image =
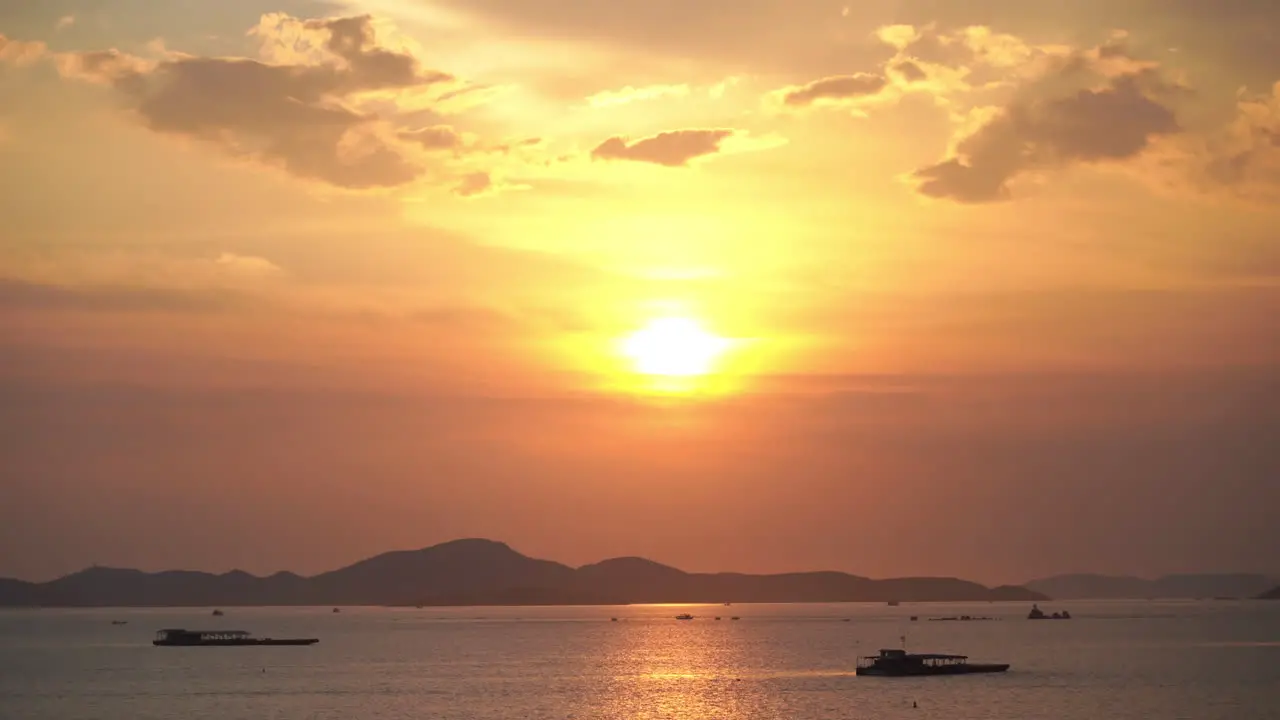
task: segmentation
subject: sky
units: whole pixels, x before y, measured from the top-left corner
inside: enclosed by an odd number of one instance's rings
[[[0,5],[0,575],[42,581],[91,565],[317,573],[381,552],[467,537],[497,538],[530,555],[576,564],[635,554],[695,571],[843,570],[869,576],[950,575],[996,584],[1064,572],[1275,571],[1280,534],[1280,132],[1280,6],[1271,0],[1083,0],[1074,3],[914,0],[224,0],[18,0]]]

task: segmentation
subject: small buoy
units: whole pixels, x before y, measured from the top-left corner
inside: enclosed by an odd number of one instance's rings
[[[914,708],[918,708],[917,702],[913,700],[912,707]]]

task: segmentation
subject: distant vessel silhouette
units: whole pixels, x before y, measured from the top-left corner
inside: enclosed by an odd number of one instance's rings
[[[941,654],[911,654],[902,649],[881,649],[879,655],[860,658],[856,671],[856,675],[879,676],[889,677],[948,675],[1003,672],[1009,669],[1009,664],[998,663],[978,664],[968,663],[968,656]]]
[[[693,620],[694,616],[690,614],[686,613],[684,614],[678,615],[674,618],[677,620]]]
[[[1027,617],[1030,620],[1036,620],[1051,619],[1056,620],[1071,619],[1071,614],[1067,611],[1055,612],[1050,615],[1046,614],[1034,604]]]
[[[315,638],[285,638],[281,639],[265,638],[255,638],[248,632],[235,630],[225,631],[199,631],[176,628],[158,630],[152,645],[159,646],[252,646],[270,645],[289,646],[310,645],[320,642]]]

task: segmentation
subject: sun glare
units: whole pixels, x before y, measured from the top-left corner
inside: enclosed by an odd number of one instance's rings
[[[729,346],[729,341],[707,331],[693,319],[680,317],[668,317],[653,319],[644,327],[626,338],[622,345],[623,354],[630,359],[636,372],[646,375],[668,377],[693,377],[705,375],[713,371],[716,362]]]

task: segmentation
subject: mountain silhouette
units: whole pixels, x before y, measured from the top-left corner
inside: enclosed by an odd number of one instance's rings
[[[1277,580],[1259,574],[1224,573],[1220,574],[1186,574],[1168,575],[1152,580],[1129,576],[1112,576],[1088,574],[1060,575],[1028,582],[1022,586],[1060,600],[1081,599],[1189,599],[1222,597],[1245,598],[1255,597],[1273,585]]]
[[[956,578],[901,578],[877,580],[834,571],[764,575],[734,573],[694,574],[638,557],[615,558],[577,568],[523,555],[504,543],[482,539],[462,539],[418,550],[386,552],[343,568],[308,577],[284,572],[261,578],[238,570],[222,574],[187,571],[143,572],[138,570],[94,567],[41,584],[0,578],[0,606],[90,607],[127,606],[378,605],[526,605],[706,602],[978,601],[1041,601],[1047,596],[1014,585],[992,588]]]

